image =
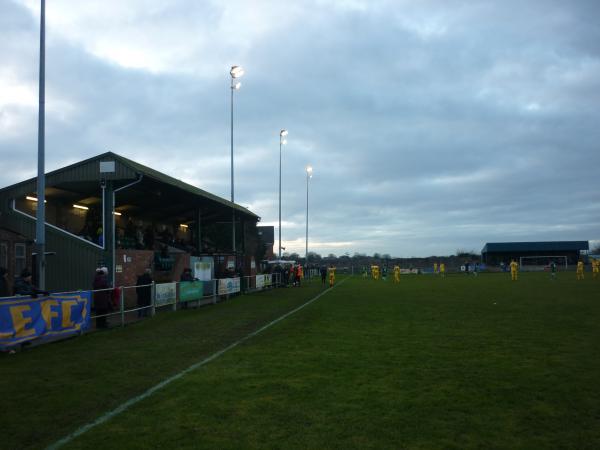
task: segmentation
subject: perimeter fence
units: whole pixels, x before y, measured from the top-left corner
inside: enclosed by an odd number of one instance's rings
[[[119,287],[95,290],[56,292],[46,295],[0,297],[0,351],[11,351],[20,346],[37,345],[66,338],[101,329],[121,326],[140,321],[164,311],[176,311],[180,309],[190,309],[221,302],[235,296],[287,286],[291,286],[293,281],[279,273],[207,280],[179,281]]]
[[[238,295],[272,289],[283,285],[280,273],[260,275],[207,280],[179,281],[132,286],[124,286],[115,288],[92,291],[92,314],[90,318],[94,323],[90,325],[90,330],[126,325],[155,315],[159,312],[193,308],[218,303]],[[110,296],[108,311],[100,310],[96,307],[97,299],[106,290]]]

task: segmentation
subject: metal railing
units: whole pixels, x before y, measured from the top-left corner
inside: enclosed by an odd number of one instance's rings
[[[136,286],[126,286],[90,291],[92,296],[92,309],[95,313],[90,316],[90,320],[94,319],[95,325],[91,329],[121,326],[141,320],[147,317],[153,317],[158,311],[194,308],[223,301],[233,296],[275,288],[282,286],[280,274],[267,274],[234,278],[216,279],[201,281],[179,281],[164,283],[154,283]],[[108,311],[98,314],[94,304],[97,293],[109,292],[109,306]],[[201,290],[201,294],[191,295],[187,291],[191,286]],[[75,293],[79,291],[60,292],[66,294]]]

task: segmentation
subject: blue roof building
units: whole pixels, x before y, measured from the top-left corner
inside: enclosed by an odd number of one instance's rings
[[[575,264],[582,253],[586,253],[589,249],[589,241],[544,241],[540,242],[515,242],[493,243],[486,243],[481,251],[482,255],[482,259],[486,264],[497,265],[502,262],[507,263],[514,259],[518,261],[519,257],[532,256],[566,256],[568,264]]]

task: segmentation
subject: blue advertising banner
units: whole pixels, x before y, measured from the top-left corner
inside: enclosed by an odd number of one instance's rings
[[[24,342],[52,337],[65,336],[79,333],[87,329],[90,323],[91,293],[87,291],[70,294],[57,294],[49,296],[41,296],[37,298],[25,297],[13,297],[0,300],[0,349],[6,349]]]

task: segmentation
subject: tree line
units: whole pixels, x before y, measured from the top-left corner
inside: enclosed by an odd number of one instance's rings
[[[325,256],[315,252],[308,252],[308,265],[312,265],[319,266],[332,264],[336,266],[353,266],[358,267],[375,265],[386,266],[400,265],[402,267],[426,267],[431,266],[435,263],[444,263],[448,266],[459,266],[467,262],[479,262],[481,256],[472,251],[457,250],[456,255],[444,256],[412,257],[394,257],[387,253],[380,253],[376,252],[371,255],[365,253],[355,252],[352,256],[347,252],[340,256],[330,253]],[[285,252],[282,256],[282,259],[295,261],[306,265],[305,256],[294,252],[290,253]]]

